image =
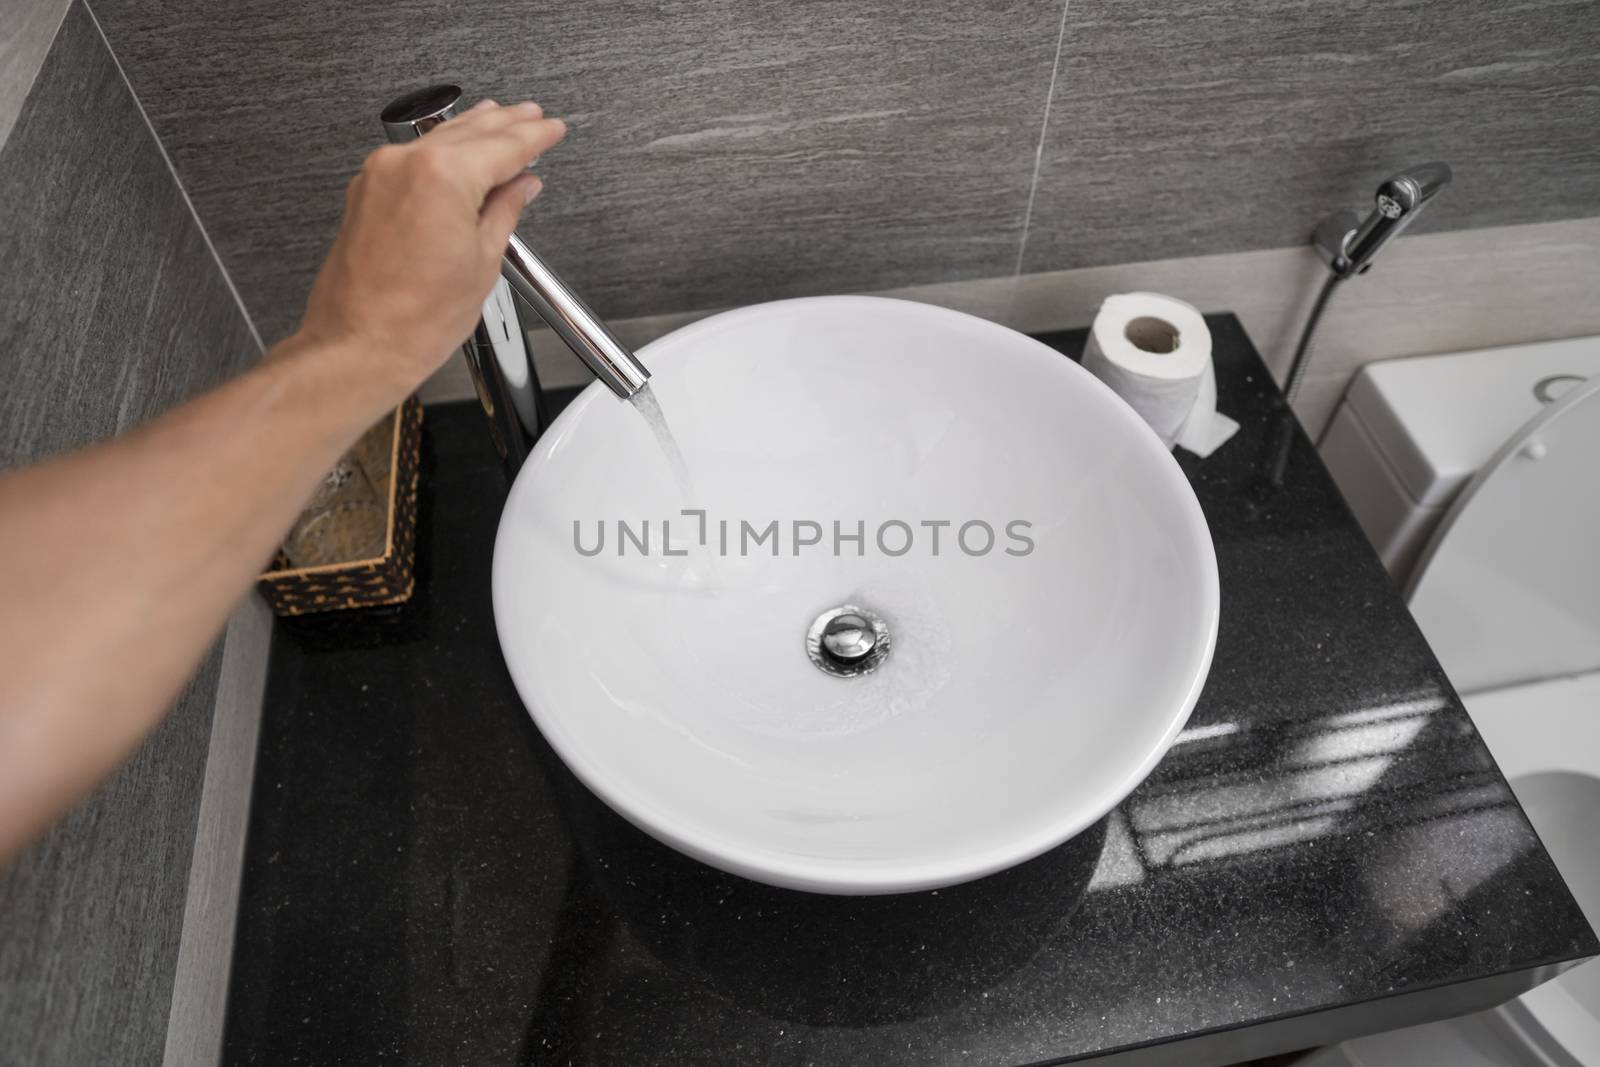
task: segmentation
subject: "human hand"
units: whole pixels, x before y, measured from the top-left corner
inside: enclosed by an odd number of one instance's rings
[[[541,191],[542,181],[525,168],[566,135],[563,121],[545,118],[538,104],[527,102],[505,107],[486,100],[411,143],[374,150],[350,184],[342,226],[312,288],[299,334],[305,340],[338,350],[361,363],[359,372],[393,389],[396,401],[416,388],[470,334],[498,274],[501,257],[523,208]]]

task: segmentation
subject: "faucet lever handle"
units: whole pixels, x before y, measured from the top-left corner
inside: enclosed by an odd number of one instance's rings
[[[649,371],[550,267],[513,233],[502,260],[502,274],[512,287],[605,385],[621,398],[629,398],[648,382]],[[391,143],[412,142],[457,114],[463,93],[459,85],[443,84],[421,88],[393,100],[379,116]]]
[[[379,118],[391,143],[409,143],[458,113],[463,91],[458,85],[440,84],[425,87],[400,96],[383,109]]]

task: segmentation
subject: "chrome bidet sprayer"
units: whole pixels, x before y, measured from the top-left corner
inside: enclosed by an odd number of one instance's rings
[[[1452,178],[1451,167],[1441,162],[1430,162],[1401,171],[1383,182],[1375,192],[1373,209],[1363,221],[1354,210],[1343,209],[1324,218],[1313,231],[1311,243],[1330,271],[1319,291],[1301,333],[1283,386],[1284,405],[1291,405],[1298,394],[1309,360],[1314,332],[1336,287],[1345,280],[1367,272],[1378,253],[1410,224]],[[1281,485],[1292,433],[1284,432],[1274,454],[1268,480],[1273,486]]]
[[[1363,222],[1350,210],[1336,212],[1322,221],[1313,233],[1312,243],[1335,277],[1341,279],[1367,272],[1379,251],[1413,221],[1422,210],[1452,179],[1451,168],[1443,163],[1433,161],[1396,174],[1381,184],[1376,192],[1374,208]]]

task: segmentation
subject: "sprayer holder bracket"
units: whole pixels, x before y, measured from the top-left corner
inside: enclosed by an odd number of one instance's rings
[[[1350,238],[1361,225],[1361,220],[1355,211],[1347,208],[1330,213],[1316,226],[1311,236],[1311,244],[1328,269],[1338,275],[1347,274],[1349,264],[1345,254]]]

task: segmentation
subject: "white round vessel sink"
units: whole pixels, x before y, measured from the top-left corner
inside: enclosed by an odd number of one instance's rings
[[[930,889],[983,876],[1040,854],[1095,823],[1149,774],[1186,721],[1206,677],[1218,629],[1218,577],[1208,528],[1186,478],[1154,433],[1106,386],[1047,346],[984,320],[921,304],[857,296],[782,301],[721,314],[676,331],[639,352],[693,483],[682,490],[645,417],[594,384],[551,425],[515,481],[498,531],[493,572],[494,613],[505,658],[520,695],[551,746],[598,797],[646,832],[705,863],[763,882],[813,892],[868,894]]]

